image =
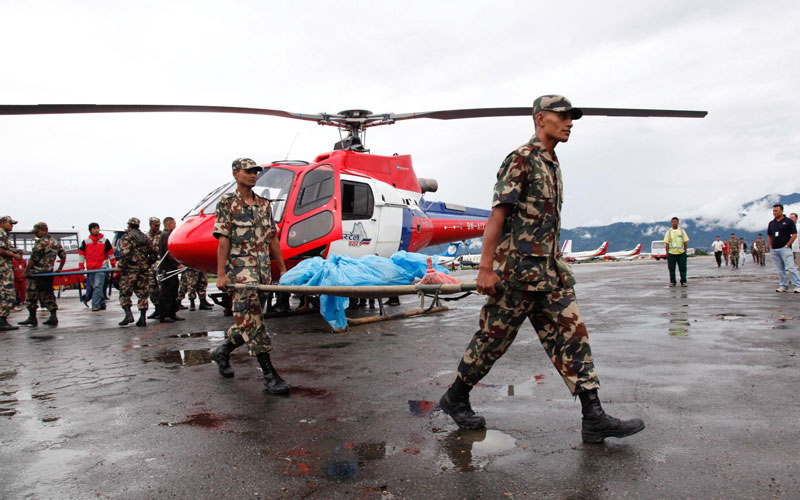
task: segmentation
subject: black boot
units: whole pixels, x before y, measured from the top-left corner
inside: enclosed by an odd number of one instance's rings
[[[29,317],[25,320],[17,323],[20,325],[24,325],[34,327],[38,326],[38,320],[36,314],[36,309],[30,309],[29,307]]]
[[[207,301],[205,297],[202,297],[199,301],[199,310],[211,310],[213,306],[213,305],[208,302]]]
[[[154,312],[147,316],[147,319],[156,319],[161,317],[159,305],[155,305],[155,307]]]
[[[632,435],[639,432],[645,428],[643,421],[638,418],[627,420],[621,420],[606,414],[602,408],[597,393],[597,389],[582,392],[578,395],[581,401],[583,417],[582,424],[582,438],[584,442],[591,443],[600,443],[607,437],[613,437],[620,438]]]
[[[185,319],[185,318],[177,316],[176,312],[175,314],[174,312],[170,317],[171,320],[176,321],[184,321]]]
[[[134,322],[134,318],[132,314],[131,307],[132,306],[124,306],[123,309],[125,313],[125,315],[124,319],[120,322],[119,321],[119,326],[124,326],[126,325]]]
[[[17,330],[20,328],[12,325],[7,322],[7,317],[3,316],[0,316],[0,331],[6,331]]]
[[[185,310],[188,308],[182,304],[182,300],[178,300],[177,302],[177,306],[178,310]]]
[[[47,320],[43,322],[43,324],[51,326],[56,326],[58,323],[57,315],[56,310],[51,310],[50,312],[50,316]]]
[[[456,380],[442,397],[439,402],[439,406],[446,414],[450,416],[461,429],[473,430],[485,428],[485,420],[482,416],[475,414],[471,407],[469,400],[469,391],[472,389],[458,377]]]
[[[140,316],[136,323],[137,328],[138,327],[145,327],[146,325],[146,309],[140,309]]]
[[[195,301],[194,299],[190,299],[190,302],[189,311],[195,311]]]
[[[228,338],[224,344],[220,345],[211,351],[211,358],[217,365],[219,373],[224,377],[229,378],[234,377],[234,371],[230,364],[230,354],[238,347],[243,344],[243,340],[239,335],[235,335],[232,339]]]
[[[257,354],[257,359],[262,369],[266,391],[272,394],[289,394],[290,388],[277,373],[271,363],[270,356],[268,352]]]

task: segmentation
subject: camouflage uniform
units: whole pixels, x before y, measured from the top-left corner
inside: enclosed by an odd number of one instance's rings
[[[28,274],[53,273],[56,258],[60,258],[63,262],[66,258],[66,252],[58,240],[48,233],[35,241],[30,258],[32,263]],[[29,311],[36,311],[38,301],[50,312],[58,310],[53,287],[54,277],[34,277],[28,280],[26,290],[26,301]]]
[[[277,231],[269,201],[253,193],[254,204],[248,205],[237,190],[222,197],[217,204],[214,237],[224,236],[230,238],[230,252],[225,266],[226,274],[233,284],[271,284],[271,278],[269,244]],[[261,303],[265,298],[265,293],[252,290],[233,290],[232,295],[232,305],[234,324],[228,331],[227,335],[232,341],[236,335],[240,335],[248,344],[252,356],[268,352],[272,349],[263,320]]]
[[[739,239],[734,236],[732,236],[728,241],[730,248],[730,261],[733,268],[738,268],[739,260],[740,246]]]
[[[157,276],[156,261],[150,268],[148,276],[148,282],[149,298],[157,308],[158,306],[158,299],[160,294],[159,289],[159,284],[157,280]],[[152,228],[147,234],[147,235],[156,246],[163,231],[152,231]],[[152,223],[156,221],[160,223],[159,219],[155,217],[151,217],[148,222]]]
[[[599,387],[599,381],[595,371],[586,327],[579,312],[573,287],[575,282],[570,267],[559,254],[560,214],[563,197],[563,187],[559,164],[555,154],[547,151],[535,134],[529,142],[507,156],[498,173],[493,198],[493,206],[508,204],[514,206],[506,219],[494,257],[493,268],[505,286],[505,293],[488,297],[480,315],[480,330],[475,333],[458,367],[458,375],[468,386],[473,386],[487,374],[493,365],[509,348],[525,318],[530,320],[545,350],[573,395]]]
[[[12,310],[16,295],[14,287],[14,275],[13,258],[2,255],[0,255],[0,318],[7,318]],[[10,244],[7,231],[0,227],[0,248],[9,252],[14,251]]]
[[[761,266],[765,266],[766,241],[762,239],[757,239],[754,246],[756,249],[758,262]]]
[[[186,269],[181,276],[180,290],[178,300],[181,301],[185,298],[188,291],[188,298],[193,301],[199,296],[201,302],[205,302],[208,283],[207,273],[195,270],[196,269]]]
[[[132,306],[131,296],[135,293],[138,299],[138,310],[143,311],[148,310],[149,277],[151,266],[157,259],[157,250],[152,240],[144,233],[138,229],[129,229],[122,237],[120,245],[120,256],[118,262],[118,266],[121,272],[119,280],[120,304],[123,308]]]

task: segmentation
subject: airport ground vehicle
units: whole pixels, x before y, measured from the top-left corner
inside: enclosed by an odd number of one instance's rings
[[[666,243],[662,240],[651,241],[651,257],[656,260],[666,259],[667,255],[667,250]]]

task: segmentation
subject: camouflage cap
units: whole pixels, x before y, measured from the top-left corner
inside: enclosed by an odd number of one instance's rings
[[[127,224],[130,225],[140,226],[140,221],[139,219],[135,217],[132,217],[128,219]]]
[[[256,168],[261,169],[261,167],[257,165],[255,161],[249,158],[239,158],[234,160],[232,164],[232,170],[234,171],[244,169]]]
[[[40,230],[48,231],[48,225],[44,222],[37,222],[33,227],[32,232],[36,232]]]
[[[161,222],[159,218],[155,217],[150,217],[149,219],[149,223],[152,224],[157,223],[155,224],[160,224]]]
[[[574,108],[569,100],[563,96],[557,95],[544,95],[535,99],[532,112],[533,116],[543,111],[562,112],[571,112],[571,116],[573,120],[580,119],[583,115],[583,111],[579,108]]]
[[[7,222],[12,224],[18,224],[18,221],[14,220],[11,216],[4,216],[0,217],[0,223],[5,223]]]

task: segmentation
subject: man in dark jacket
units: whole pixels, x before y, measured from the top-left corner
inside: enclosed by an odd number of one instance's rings
[[[177,298],[179,283],[178,276],[173,272],[183,267],[180,263],[171,256],[168,251],[168,239],[176,224],[174,218],[167,216],[164,220],[164,230],[160,234],[158,244],[158,253],[160,259],[157,268],[158,275],[161,280],[159,284],[160,294],[158,301],[159,318],[161,323],[172,323],[176,321],[181,321],[185,319],[177,316],[178,305]]]

